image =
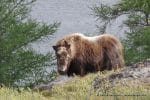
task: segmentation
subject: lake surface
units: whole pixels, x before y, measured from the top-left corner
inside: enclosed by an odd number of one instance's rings
[[[60,28],[59,29],[52,37],[44,38],[43,37],[42,41],[38,41],[32,44],[32,46],[36,52],[45,54],[51,50],[51,46],[59,39],[65,36],[65,35],[78,32],[86,34],[98,34],[98,29],[97,31],[96,24],[97,22],[95,18],[92,14],[92,12],[90,8],[91,7],[94,5],[97,5],[101,3],[109,5],[111,5],[115,4],[118,0],[37,0],[34,4],[34,5],[31,12],[31,18],[35,19],[40,22],[42,22],[50,24],[56,21],[61,22]],[[123,19],[125,19],[125,16],[120,17],[122,18],[115,20],[112,25],[111,25],[107,28],[107,32],[110,33],[114,34],[119,37],[123,35],[122,34],[124,30],[120,30],[118,27]]]

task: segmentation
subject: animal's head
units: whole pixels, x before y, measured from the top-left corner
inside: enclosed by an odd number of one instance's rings
[[[70,46],[71,46],[68,42],[64,41],[60,41],[62,42],[58,43],[54,46],[53,47],[53,48],[55,51],[56,56],[57,60],[57,68],[59,73],[62,74],[66,74],[68,69],[70,65],[71,59],[71,51]]]

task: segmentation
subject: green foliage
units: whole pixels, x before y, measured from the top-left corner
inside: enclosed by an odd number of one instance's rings
[[[32,87],[32,86],[36,84],[40,81],[39,83],[45,81],[50,81],[52,76],[48,74],[46,70],[44,71],[45,66],[53,66],[49,63],[48,65],[46,62],[52,62],[54,59],[52,55],[52,54],[43,55],[34,53],[32,50],[28,50],[26,49],[28,44],[39,39],[43,36],[45,36],[52,35],[57,29],[59,25],[59,23],[55,23],[53,24],[47,25],[43,23],[36,22],[36,21],[29,18],[28,17],[28,13],[30,12],[32,3],[36,0],[0,0],[0,84],[11,85],[12,86],[19,84],[18,82],[24,82],[24,78],[25,79],[30,81],[28,85]]]
[[[120,2],[115,5],[111,6],[112,7],[102,4],[100,6],[96,6],[92,7],[94,17],[95,16],[99,21],[100,19],[100,24],[103,30],[103,32],[105,32],[106,27],[110,22],[111,24],[111,21],[116,19],[122,15],[128,15],[128,19],[126,20],[124,24],[125,24],[132,30],[137,30],[134,28],[138,27],[149,26],[150,24],[149,20],[150,16],[149,17],[150,11],[150,1],[148,0],[121,0]],[[104,26],[105,28],[103,28]],[[101,24],[102,23],[104,24]]]
[[[41,94],[40,93],[32,92],[30,89],[26,90],[20,88],[20,92],[16,90],[11,88],[3,87],[4,88],[0,88],[0,99],[3,100],[49,100]]]
[[[124,40],[125,48],[125,52],[126,56],[125,54],[126,63],[129,64],[138,62],[144,59],[149,59],[150,57],[150,51],[149,53],[150,49],[150,27],[149,27],[142,29],[131,34],[132,33],[128,33],[127,38],[128,39]]]
[[[84,99],[93,100],[149,100],[150,98],[150,92],[148,92],[150,88],[148,84],[135,85],[135,83],[130,84],[130,81],[127,85],[126,83],[124,86],[122,82],[118,82],[115,85],[115,87],[110,88],[107,90],[100,90],[94,91],[92,85],[93,81],[96,77],[100,77],[104,78],[114,73],[113,71],[109,71],[109,72],[102,73],[98,72],[97,74],[88,74],[88,75],[84,77],[80,77],[76,76],[74,78],[63,84],[58,84],[53,87],[51,91],[48,91],[34,92],[28,88],[26,90],[23,88],[14,89],[5,87],[0,88],[0,99],[5,100],[9,100],[7,99],[14,100],[86,100]],[[107,82],[104,82],[103,87],[108,87],[109,82],[105,81]],[[143,96],[132,96],[132,94],[135,95],[145,95]],[[122,84],[121,86],[117,84]],[[116,95],[121,95],[119,96]],[[124,96],[125,95],[127,96]]]
[[[90,74],[84,77],[79,77],[77,76],[67,82],[63,84],[59,84],[54,86],[52,90],[53,91],[42,91],[43,95],[46,95],[51,100],[60,100],[58,99],[65,100],[87,100],[85,99],[92,100],[142,100],[148,100],[150,97],[150,93],[144,90],[148,90],[149,89],[149,85],[145,84],[137,85],[133,84],[135,85],[128,83],[130,84],[123,85],[123,83],[122,82],[118,82],[114,84],[116,86],[109,88],[106,87],[109,87],[110,86],[110,82],[104,82],[104,83],[101,87],[104,89],[97,90],[97,91],[93,89],[93,80],[97,77],[105,78],[115,72],[112,71],[110,71],[103,73],[99,72],[96,74]],[[131,95],[133,94],[141,95],[143,94],[146,96],[142,96],[136,97],[138,96],[133,96]],[[130,95],[132,96],[124,96],[125,95]],[[116,96],[119,95],[121,96]],[[106,88],[104,88],[105,86]]]
[[[129,64],[145,59],[150,57],[149,50],[150,46],[149,37],[150,30],[148,29],[150,26],[150,0],[121,0],[116,4],[112,6],[111,7],[106,5],[102,4],[99,6],[95,6],[92,8],[93,12],[93,14],[100,22],[100,31],[101,33],[105,33],[106,29],[108,24],[112,23],[112,21],[118,18],[122,15],[125,15],[129,17],[124,21],[124,26],[125,24],[128,28],[129,26],[130,32],[125,34],[127,37],[122,41],[126,41],[124,43],[125,49],[125,53],[126,63]]]

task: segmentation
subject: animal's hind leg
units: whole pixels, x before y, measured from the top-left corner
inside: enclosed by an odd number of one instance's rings
[[[112,68],[116,70],[119,66],[120,65],[120,61],[118,53],[114,50],[109,49],[105,49],[104,52],[104,56],[105,56],[104,60],[104,64],[107,68],[108,70],[112,70]]]

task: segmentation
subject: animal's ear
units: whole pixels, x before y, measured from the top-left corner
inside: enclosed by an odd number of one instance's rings
[[[57,47],[58,46],[52,46],[55,51],[56,51]]]
[[[63,42],[65,42],[65,46],[68,50],[70,48],[70,44],[66,41]]]

